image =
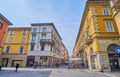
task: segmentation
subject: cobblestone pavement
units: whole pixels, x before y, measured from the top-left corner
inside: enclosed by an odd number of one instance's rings
[[[14,68],[3,68],[2,72],[1,70],[0,73],[0,77],[115,77],[110,75],[109,74],[97,72],[87,71],[88,70],[73,69],[39,69],[25,68],[21,68],[17,71],[19,72],[14,72]]]

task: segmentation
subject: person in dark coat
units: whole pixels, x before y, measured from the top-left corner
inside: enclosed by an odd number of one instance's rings
[[[19,67],[19,64],[17,63],[15,67],[16,69],[15,68],[14,72],[18,72],[17,71]]]

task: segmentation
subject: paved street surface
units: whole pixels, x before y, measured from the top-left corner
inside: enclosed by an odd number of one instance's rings
[[[85,70],[75,69],[77,70],[73,69],[34,69],[30,68],[32,69],[28,68],[21,68],[17,71],[19,72],[14,72],[14,68],[3,68],[2,72],[1,70],[0,73],[0,77],[118,77],[116,76],[112,76],[106,73],[94,72]]]

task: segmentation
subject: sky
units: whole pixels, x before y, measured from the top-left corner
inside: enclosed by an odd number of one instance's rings
[[[13,26],[30,26],[31,23],[47,23],[51,22],[54,23],[55,26],[59,33],[62,38],[62,41],[65,45],[69,52],[69,55],[72,55],[73,50],[77,36],[81,21],[83,13],[85,6],[85,4],[87,0],[1,0],[0,3],[0,13],[2,13],[7,19],[13,23]]]

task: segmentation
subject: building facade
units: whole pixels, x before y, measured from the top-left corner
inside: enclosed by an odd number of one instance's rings
[[[6,66],[10,67],[8,66],[15,66],[17,62],[18,63],[20,63],[18,64],[22,67],[25,67],[26,65],[27,55],[29,43],[31,28],[29,27],[9,27],[6,37],[4,44],[3,52],[2,57],[2,66],[6,67]]]
[[[63,63],[68,63],[68,58],[69,54],[67,49],[63,43],[62,44],[62,53],[63,59]]]
[[[27,67],[31,67],[36,63],[41,66],[47,66],[52,65],[58,63],[60,64],[62,62],[62,58],[61,53],[62,47],[61,49],[62,45],[61,44],[62,40],[60,36],[53,23],[34,23],[30,25],[32,26],[31,32],[31,35],[29,48],[27,60]]]
[[[4,40],[6,36],[6,32],[7,32],[9,24],[10,25],[11,25],[13,24],[0,13],[0,67],[1,65],[1,56],[3,45]]]
[[[91,70],[104,71],[108,71],[119,70],[120,68],[120,55],[116,53],[115,48],[120,46],[120,38],[117,26],[115,21],[112,16],[113,14],[112,10],[111,12],[111,7],[109,1],[110,0],[88,0],[86,3],[85,9],[84,12],[80,26],[78,34],[74,48],[73,52],[73,56],[79,57],[81,58],[81,62],[84,63],[84,67],[87,68],[89,68]]]
[[[110,0],[111,7],[113,12],[113,17],[116,21],[119,32],[120,35],[120,7],[119,9],[120,5],[120,0]]]

